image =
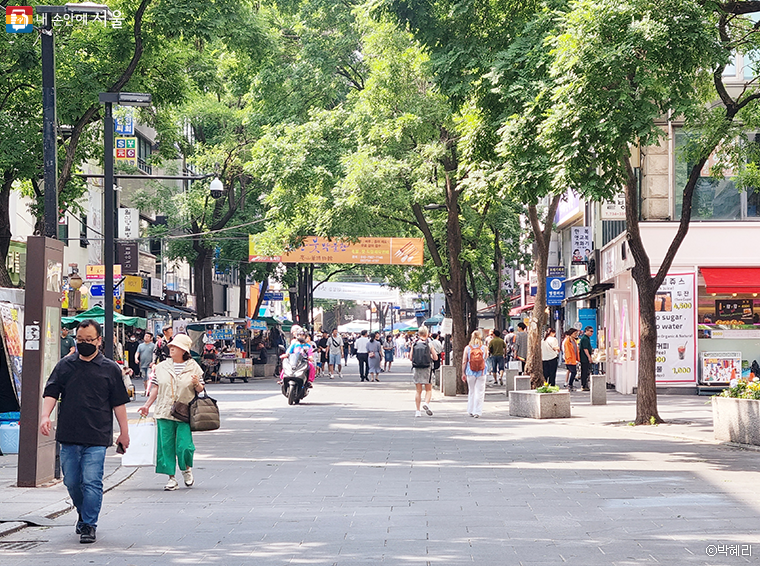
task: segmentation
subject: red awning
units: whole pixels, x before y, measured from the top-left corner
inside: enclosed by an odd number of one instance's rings
[[[728,268],[712,268],[702,267],[700,269],[705,281],[707,293],[725,294],[742,293],[760,293],[760,268],[752,267]]]

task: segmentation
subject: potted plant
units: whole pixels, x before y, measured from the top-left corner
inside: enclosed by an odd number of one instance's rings
[[[743,378],[732,380],[731,385],[720,394],[712,397],[712,402],[714,426],[714,433],[716,440],[726,441],[744,444],[760,445],[760,379],[753,376],[748,379]]]
[[[539,419],[558,418],[570,418],[570,395],[568,391],[560,391],[559,387],[545,384],[535,390],[509,391],[509,415]]]

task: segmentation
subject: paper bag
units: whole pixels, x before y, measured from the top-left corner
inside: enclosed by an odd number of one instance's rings
[[[128,421],[130,441],[129,446],[122,458],[122,465],[139,467],[142,466],[156,466],[156,449],[157,429],[155,419],[151,418],[140,418],[140,419]]]

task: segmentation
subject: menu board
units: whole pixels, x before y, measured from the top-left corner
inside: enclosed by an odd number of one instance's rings
[[[666,276],[655,297],[655,303],[657,334],[656,357],[656,379],[658,383],[696,383],[695,299],[696,301],[695,278],[694,273],[677,273]]]
[[[742,357],[740,352],[718,352],[714,353],[702,352],[701,375],[701,379],[703,383],[727,383],[734,379],[742,376]]]
[[[731,300],[715,300],[715,307],[716,317],[715,324],[720,324],[732,326],[749,325],[753,324],[753,299],[733,299]]]

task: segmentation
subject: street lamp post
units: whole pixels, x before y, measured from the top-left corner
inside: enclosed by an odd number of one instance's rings
[[[41,39],[43,102],[43,174],[45,194],[44,199],[44,236],[30,236],[27,240],[28,257],[25,295],[24,356],[22,379],[21,420],[17,480],[18,487],[37,487],[55,478],[55,441],[40,434],[38,425],[41,412],[44,382],[59,359],[63,244],[56,240],[58,212],[57,173],[57,131],[53,18],[54,14],[104,14],[107,18],[110,13],[105,5],[87,3],[62,6],[36,6],[37,13],[42,15]]]
[[[104,266],[105,273],[104,292],[104,324],[103,335],[104,355],[108,358],[113,359],[113,313],[114,281],[113,269],[114,265],[114,230],[115,226],[114,213],[114,125],[112,108],[114,103],[125,106],[150,106],[152,99],[151,94],[135,93],[108,92],[100,94],[99,99],[100,103],[105,105],[104,124]]]

